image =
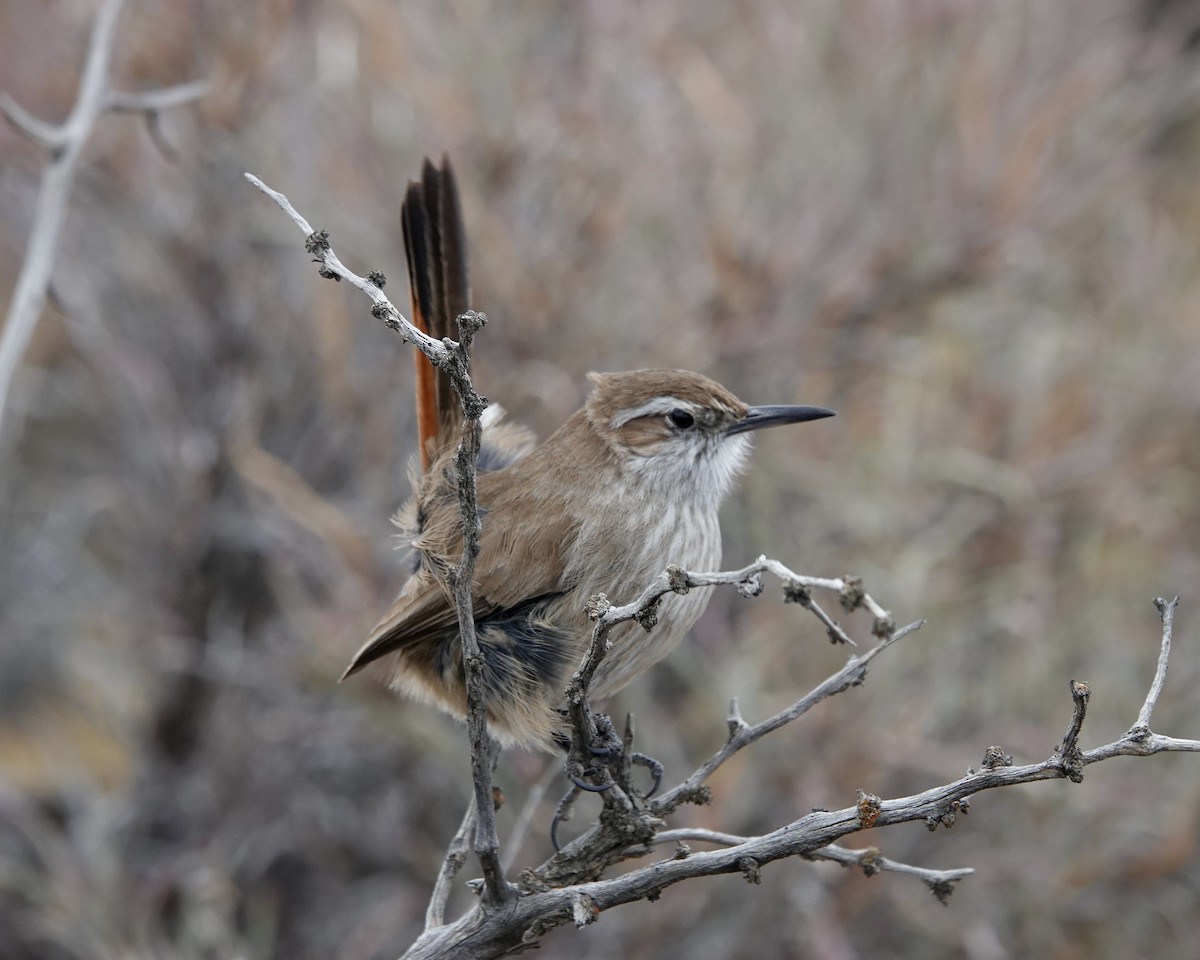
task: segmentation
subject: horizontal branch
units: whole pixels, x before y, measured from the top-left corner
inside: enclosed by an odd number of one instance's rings
[[[873,616],[872,634],[883,639],[896,631],[892,615],[863,590],[861,580],[854,578],[819,578],[796,573],[778,561],[762,556],[741,570],[705,573],[687,571],[673,565],[664,570],[635,600],[623,606],[613,606],[605,600],[594,609],[594,618],[598,625],[610,627],[619,623],[642,618],[662,596],[670,592],[685,593],[694,588],[719,585],[736,585],[745,596],[752,596],[762,592],[761,574],[768,571],[783,582],[785,601],[798,603],[815,613],[826,627],[833,642],[857,645],[811,596],[814,589],[836,592],[846,613],[862,607]]]
[[[880,872],[893,872],[921,879],[943,902],[952,890],[954,884],[975,872],[973,868],[960,868],[948,870],[936,870],[903,863],[883,856],[876,847],[854,850],[832,844],[806,856],[810,860],[823,860],[860,868],[868,877]],[[735,846],[749,842],[753,838],[700,828],[680,828],[660,832],[653,840],[655,846],[671,843],[682,844],[683,848],[677,848],[675,856],[678,860],[691,854],[686,848],[686,841],[713,843],[725,846]]]
[[[612,879],[579,884],[563,889],[528,896],[519,901],[518,911],[535,910],[534,915],[555,915],[567,921],[572,897],[584,895],[598,912],[629,902],[658,896],[668,885],[703,876],[748,872],[750,863],[755,870],[775,860],[791,856],[813,857],[841,838],[867,829],[920,820],[932,828],[953,823],[959,813],[965,813],[973,796],[989,790],[1068,776],[1056,755],[1040,763],[980,770],[913,796],[858,804],[836,811],[813,812],[766,835],[747,839],[721,850],[696,853],[657,862]],[[1140,756],[1171,750],[1200,751],[1200,742],[1153,736],[1141,741],[1128,734],[1119,740],[1080,755],[1083,766],[1121,755]],[[953,871],[953,880],[962,879],[969,871]]]
[[[1118,756],[1145,756],[1162,752],[1200,752],[1200,741],[1161,736],[1137,724],[1120,739],[1085,752],[1076,747],[1091,691],[1084,681],[1071,681],[1072,719],[1060,747],[1043,762],[1016,766],[1000,747],[988,747],[979,770],[970,770],[966,776],[911,796],[885,800],[860,792],[855,805],[836,811],[815,811],[763,836],[752,837],[695,829],[663,831],[643,844],[646,848],[674,841],[678,844],[673,857],[651,863],[615,878],[548,884],[553,876],[570,876],[570,870],[546,870],[561,857],[523,875],[523,892],[502,916],[475,909],[455,923],[424,934],[404,956],[408,958],[461,957],[494,957],[531,945],[551,928],[569,922],[580,926],[594,921],[605,909],[643,899],[656,899],[667,886],[703,876],[740,872],[749,882],[760,882],[763,866],[791,855],[856,865],[868,872],[890,870],[918,876],[942,900],[971,869],[935,871],[887,860],[875,850],[851,851],[834,845],[843,837],[869,829],[922,820],[930,830],[951,825],[970,811],[973,797],[986,791],[1049,779],[1081,780],[1084,767]],[[869,659],[920,624],[900,630],[816,689],[835,684],[855,662]],[[736,582],[728,574],[690,575],[678,570],[670,574],[678,583],[706,581]],[[731,741],[776,719],[751,727],[742,721],[735,702],[730,721]],[[720,843],[720,850],[693,852],[681,842],[688,839]],[[1155,683],[1164,673],[1169,644],[1164,636]],[[1160,606],[1167,635],[1174,602]],[[637,612],[627,607],[595,612],[598,618],[616,610],[615,617]],[[587,836],[575,841],[568,850],[586,850]],[[642,852],[636,845],[625,850],[626,858]],[[667,796],[660,801],[658,810],[673,803]]]
[[[205,79],[159,89],[132,93],[112,91],[108,94],[106,108],[116,112],[156,112],[188,104],[200,99],[212,89],[211,83]]]

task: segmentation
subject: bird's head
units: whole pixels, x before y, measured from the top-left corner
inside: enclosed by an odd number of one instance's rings
[[[715,506],[729,493],[744,464],[750,447],[749,433],[763,427],[808,421],[833,416],[832,410],[811,406],[749,406],[713,379],[692,372],[668,369],[648,369],[617,373],[589,373],[594,388],[586,407],[589,421],[629,471],[655,484],[669,484],[682,493],[692,493]]]

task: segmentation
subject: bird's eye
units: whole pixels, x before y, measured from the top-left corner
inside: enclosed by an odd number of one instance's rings
[[[681,408],[674,408],[668,413],[667,417],[671,425],[678,429],[685,430],[691,428],[695,422],[693,415],[689,412]]]

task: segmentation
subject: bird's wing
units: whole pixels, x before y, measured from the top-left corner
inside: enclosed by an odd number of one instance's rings
[[[536,599],[562,594],[576,585],[564,577],[567,545],[575,541],[575,520],[562,512],[545,510],[545,503],[532,502],[528,485],[506,471],[478,476],[479,499],[484,517],[472,591],[473,611],[476,622],[519,608]],[[461,548],[461,517],[456,495],[450,495],[453,485],[447,482],[434,494],[425,493],[426,508],[422,532],[415,544],[421,554],[421,567],[348,666],[343,679],[390,652],[441,643],[458,631],[457,612],[442,571],[457,563]],[[540,518],[534,523],[517,524],[510,518],[519,516]],[[427,476],[431,479],[442,474],[437,465]]]

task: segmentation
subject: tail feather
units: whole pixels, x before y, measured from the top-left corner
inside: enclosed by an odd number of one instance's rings
[[[420,181],[410,181],[401,212],[403,233],[412,297],[413,323],[433,338],[457,337],[456,317],[470,307],[466,243],[458,190],[452,166],[445,155],[439,167],[426,158]],[[437,454],[455,440],[462,412],[448,378],[417,352],[415,356],[417,379],[417,410],[422,469],[426,471]]]

